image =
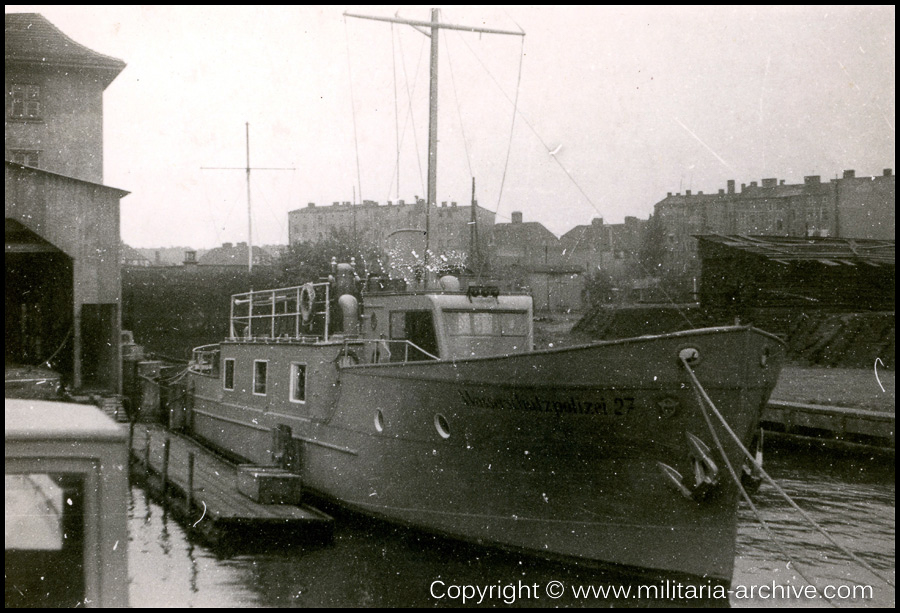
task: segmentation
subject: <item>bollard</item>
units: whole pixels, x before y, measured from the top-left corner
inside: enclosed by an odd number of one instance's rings
[[[193,493],[194,471],[194,453],[189,451],[188,458],[188,475],[187,508],[187,514],[189,518],[193,507]]]
[[[145,438],[144,461],[144,468],[149,476],[150,470],[150,457],[151,437],[150,430],[148,427],[145,432],[146,436]]]
[[[167,477],[169,461],[170,447],[170,439],[166,438],[164,445],[163,454],[162,477],[162,493],[164,497],[167,489]]]

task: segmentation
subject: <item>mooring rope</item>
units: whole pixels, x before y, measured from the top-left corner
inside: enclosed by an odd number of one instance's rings
[[[696,384],[691,385],[712,438],[722,457],[734,482],[737,486],[743,498],[747,502],[755,516],[768,536],[787,560],[806,583],[812,586],[818,596],[826,600],[831,606],[836,608],[835,603],[822,593],[813,581],[802,571],[800,566],[773,532],[748,494],[727,455],[710,418],[705,404]],[[691,369],[685,360],[681,358],[686,368]]]
[[[750,460],[760,473],[792,507],[832,544],[858,564],[883,581],[888,585],[894,588],[894,582],[875,569],[869,564],[838,542],[788,495],[763,468],[756,460],[754,456],[747,449],[719,411],[703,387],[690,365],[684,357],[679,357],[690,377],[696,393],[700,395],[722,424],[725,429],[734,440],[744,455]]]

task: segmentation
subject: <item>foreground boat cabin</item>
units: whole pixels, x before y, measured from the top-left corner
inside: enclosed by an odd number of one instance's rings
[[[38,400],[5,399],[5,607],[122,607],[128,604],[127,542],[127,433],[96,407]]]

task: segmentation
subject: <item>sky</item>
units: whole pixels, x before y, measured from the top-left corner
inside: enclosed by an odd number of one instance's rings
[[[525,37],[440,31],[437,200],[469,204],[474,176],[478,202],[505,223],[516,210],[559,235],[598,216],[613,224],[629,216],[646,219],[667,192],[715,192],[733,178],[738,185],[772,177],[799,184],[807,174],[833,178],[849,168],[866,177],[895,166],[895,7],[468,7],[452,6],[441,9],[441,22],[525,32]],[[429,6],[194,7],[170,6],[6,6],[6,12],[39,12],[77,42],[128,63],[104,95],[104,183],[132,192],[121,201],[121,238],[132,247],[188,246],[198,249],[247,240],[246,137],[248,125],[252,196],[253,244],[287,244],[287,213],[310,202],[411,200],[426,193],[428,38],[409,26],[345,18],[345,12],[428,21]]]

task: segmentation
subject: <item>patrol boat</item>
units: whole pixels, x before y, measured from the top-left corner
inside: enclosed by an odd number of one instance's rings
[[[195,348],[188,376],[192,402],[188,419],[193,434],[232,456],[257,464],[278,464],[300,474],[306,490],[362,513],[468,541],[533,552],[543,556],[613,564],[728,583],[734,563],[738,487],[729,476],[723,455],[739,471],[744,455],[719,421],[705,417],[691,374],[746,447],[757,433],[760,414],[776,382],[784,355],[778,338],[750,327],[717,327],[561,348],[534,350],[531,296],[500,293],[495,287],[473,286],[462,292],[455,277],[443,277],[436,289],[407,288],[402,280],[359,279],[351,264],[333,264],[333,275],[321,282],[232,296],[230,336],[219,344]]]
[[[362,513],[457,538],[556,558],[614,564],[657,574],[674,573],[728,584],[733,570],[738,487],[728,473],[743,466],[741,449],[756,437],[760,413],[777,381],[784,349],[778,338],[749,327],[719,327],[555,349],[533,350],[533,304],[529,295],[501,294],[496,287],[468,286],[464,292],[455,277],[443,277],[438,285],[409,288],[402,279],[358,278],[353,263],[333,264],[329,279],[299,286],[233,295],[229,337],[219,344],[194,349],[188,377],[191,402],[188,424],[194,434],[214,447],[247,462],[281,465],[301,475],[306,489]],[[430,21],[345,15],[431,29],[431,63],[427,211],[436,203],[437,49],[440,29],[516,35],[525,33],[442,24],[436,8]],[[703,392],[715,405],[734,436],[700,404]],[[429,232],[426,220],[424,258],[427,266]]]

